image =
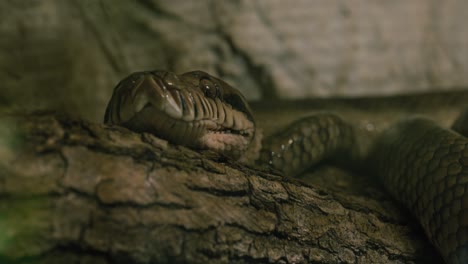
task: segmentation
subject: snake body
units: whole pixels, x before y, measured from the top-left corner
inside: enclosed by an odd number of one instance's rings
[[[441,128],[432,121],[425,119],[410,119],[401,122],[388,130],[379,139],[370,157],[384,183],[395,198],[409,208],[419,221],[431,242],[439,249],[447,263],[467,263],[468,257],[468,140],[464,137],[451,130]]]
[[[149,132],[175,143],[198,149],[210,149],[240,161],[267,164],[291,176],[298,175],[309,168],[326,161],[337,163],[345,162],[349,166],[364,167],[379,176],[389,192],[401,203],[411,210],[422,226],[429,240],[438,250],[446,262],[451,264],[468,263],[468,139],[456,132],[439,126],[430,120],[418,117],[406,119],[395,124],[377,136],[369,136],[336,114],[325,112],[301,118],[280,131],[264,139],[261,130],[256,123],[251,108],[240,92],[221,80],[201,71],[190,72],[180,75],[165,71],[136,72],[120,82],[116,87],[106,110],[104,123],[120,125],[139,132]],[[466,113],[455,124],[455,129],[464,134],[464,121],[468,118]]]

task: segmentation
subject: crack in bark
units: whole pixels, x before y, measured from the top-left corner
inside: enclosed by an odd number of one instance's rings
[[[234,190],[234,191],[218,189],[214,188],[193,186],[187,185],[188,189],[192,190],[193,191],[203,192],[211,194],[215,196],[222,197],[244,197],[249,193],[245,190]]]

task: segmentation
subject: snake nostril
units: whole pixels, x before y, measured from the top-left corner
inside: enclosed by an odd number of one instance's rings
[[[164,81],[166,85],[171,86],[179,86],[180,84],[180,80],[178,76],[175,73],[171,72],[166,72],[163,77],[163,81]]]
[[[134,73],[129,76],[130,77],[125,78],[122,82],[134,84],[138,81],[142,80],[142,76],[145,74],[141,72],[136,72],[138,73]]]

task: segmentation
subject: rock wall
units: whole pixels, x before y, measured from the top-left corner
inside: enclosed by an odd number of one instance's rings
[[[374,94],[390,94],[466,87],[468,83],[468,2],[461,0],[434,1],[414,0],[374,1],[370,0],[328,1],[295,0],[221,1],[208,0],[190,1],[176,0],[172,1],[152,0],[129,1],[121,0],[77,0],[71,1],[49,0],[38,1],[30,0],[16,1],[0,1],[0,81],[0,108],[17,109],[55,108],[93,120],[100,120],[113,88],[118,81],[133,71],[162,68],[182,72],[195,69],[204,70],[223,78],[243,91],[249,99],[270,98],[297,98],[323,96],[350,96]]]

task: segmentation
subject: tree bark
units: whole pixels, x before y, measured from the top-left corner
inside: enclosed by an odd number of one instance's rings
[[[441,259],[426,240],[416,223],[377,186],[369,186],[370,191],[360,194],[350,194],[327,191],[320,187],[308,185],[298,180],[285,178],[265,168],[253,168],[240,165],[208,152],[199,153],[183,147],[172,145],[149,134],[138,134],[119,127],[110,127],[49,113],[37,113],[30,115],[3,116],[0,126],[0,263],[281,263],[441,263]]]

